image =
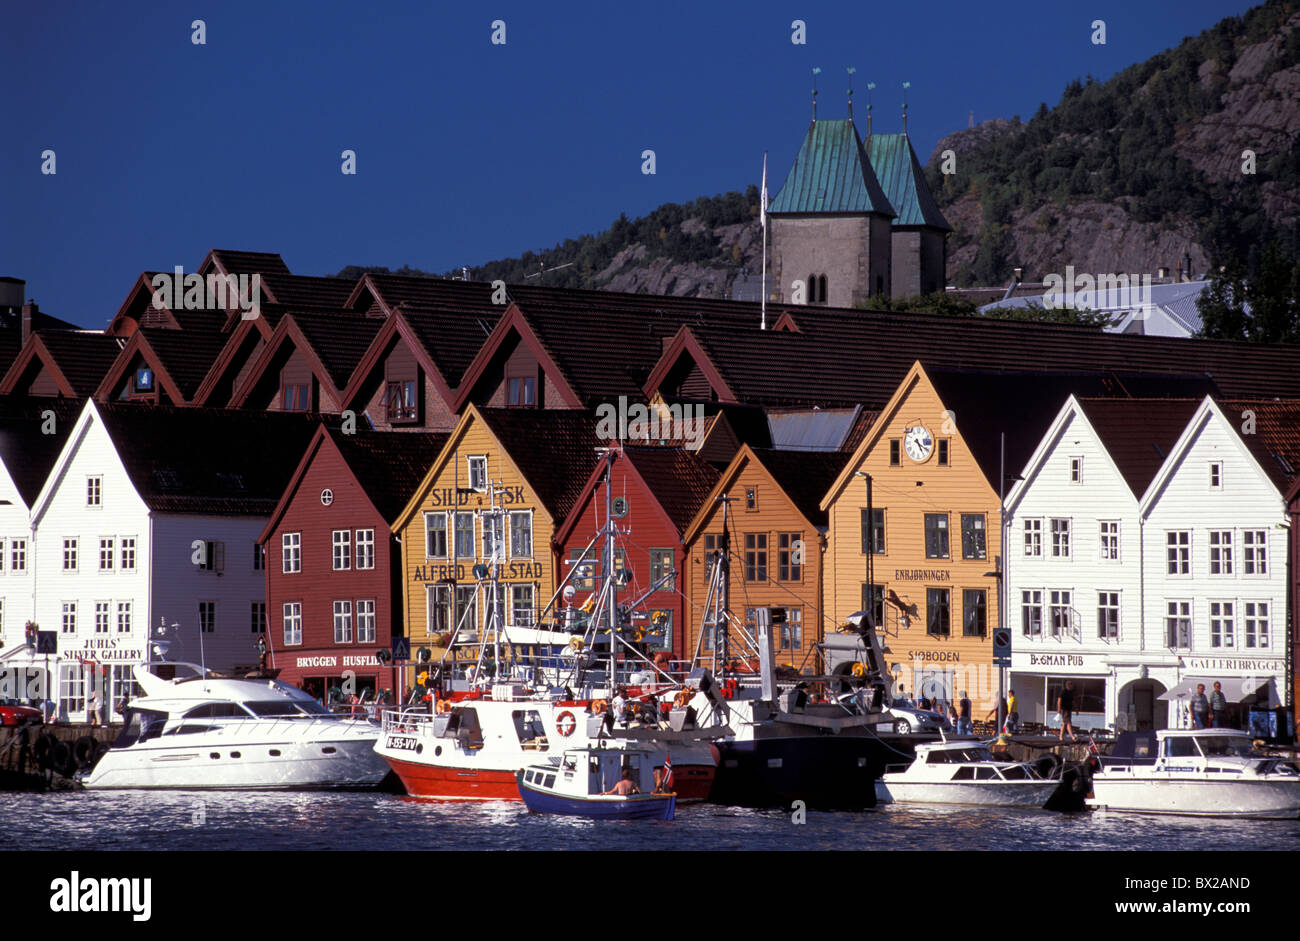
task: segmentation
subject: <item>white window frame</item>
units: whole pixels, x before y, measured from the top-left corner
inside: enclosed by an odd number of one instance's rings
[[[1122,606],[1122,593],[1117,590],[1098,590],[1097,594],[1098,626],[1098,638],[1104,641],[1119,641]],[[1113,622],[1114,632],[1110,632],[1110,618],[1106,617],[1107,632],[1103,634],[1101,630],[1103,619],[1103,612],[1114,612]]]
[[[1223,491],[1223,462],[1209,462],[1208,488],[1212,491]]]
[[[96,601],[94,604],[94,634],[109,634],[112,620],[112,603],[109,601]]]
[[[1233,554],[1234,532],[1230,529],[1211,529],[1208,536],[1209,548],[1209,575],[1230,576],[1234,575]],[[1222,540],[1223,536],[1227,537],[1226,544]]]
[[[1072,485],[1081,485],[1083,482],[1083,457],[1080,455],[1074,455],[1069,457],[1069,483]]]
[[[1237,649],[1237,640],[1235,627],[1236,615],[1235,601],[1231,600],[1211,600],[1209,604],[1209,629],[1210,647],[1217,650],[1224,649]]]
[[[10,571],[16,573],[27,571],[27,538],[12,538],[9,545],[10,557]]]
[[[1021,606],[1021,629],[1023,637],[1034,638],[1042,638],[1044,617],[1043,606],[1043,589],[1024,589],[1021,593],[1022,597]],[[1037,611],[1036,630],[1031,630],[1032,620],[1027,616],[1029,611]]]
[[[135,536],[120,536],[118,542],[119,556],[119,571],[126,572],[134,572],[136,568],[136,560],[137,540]]]
[[[131,600],[117,602],[116,609],[116,630],[118,634],[130,633],[132,629],[132,602]]]
[[[1191,530],[1166,530],[1166,575],[1174,577],[1191,576],[1192,534]],[[1186,537],[1181,539],[1176,537]]]
[[[356,637],[358,643],[375,643],[377,635],[376,601],[372,599],[358,599],[356,603]]]
[[[352,603],[350,599],[339,600],[335,599],[332,606],[334,640],[334,644],[348,644],[353,643]]]
[[[1099,561],[1112,561],[1117,562],[1121,560],[1121,522],[1117,520],[1098,520],[1099,542]],[[1114,532],[1108,534],[1106,530],[1106,526],[1114,526]],[[1112,538],[1114,543],[1109,542]]]
[[[456,561],[467,560],[473,560],[476,556],[478,543],[475,516],[474,512],[456,511],[450,514],[452,520],[450,524],[452,536],[450,551]],[[461,554],[459,541],[460,531],[459,523],[463,520],[468,520],[469,525],[467,529],[469,549],[468,553]]]
[[[288,574],[301,573],[302,569],[301,547],[302,539],[301,531],[282,533],[282,574]]]
[[[508,550],[510,559],[533,559],[533,509],[528,509],[509,511],[507,515],[509,524],[509,543]],[[528,544],[526,553],[517,553],[515,545],[516,521],[517,516],[524,517],[527,521]]]
[[[1268,536],[1268,529],[1248,529],[1242,531],[1243,543],[1243,562],[1242,571],[1243,575],[1254,577],[1266,577],[1268,573],[1268,557],[1269,553]]]
[[[450,521],[448,511],[424,511],[425,558],[442,560],[449,559],[451,548],[448,540]],[[443,550],[440,555],[430,546],[431,535],[439,531],[439,527],[431,527],[431,523],[441,521],[442,546]]]
[[[301,646],[303,641],[302,636],[302,602],[284,602],[282,607],[283,615],[283,641],[285,646]]]
[[[331,531],[331,562],[333,571],[350,571],[352,567],[352,532],[349,528]]]
[[[60,633],[76,635],[77,630],[77,601],[65,601],[61,603],[60,622]]]
[[[1049,593],[1048,616],[1049,621],[1048,630],[1048,636],[1058,639],[1062,637],[1073,637],[1074,633],[1073,628],[1074,623],[1073,612],[1073,589],[1051,589]],[[1063,612],[1062,616],[1063,624],[1058,624],[1057,611]]]
[[[376,566],[375,529],[356,529],[355,534],[354,553],[356,570],[373,570]]]
[[[467,480],[470,489],[480,492],[485,492],[488,488],[488,455],[469,455],[466,457],[467,463]],[[481,478],[477,484],[475,481],[475,471],[476,465],[481,471]]]
[[[86,477],[87,485],[86,504],[87,508],[102,508],[103,504],[103,480],[102,475],[92,475]]]
[[[1194,606],[1191,600],[1177,599],[1166,599],[1166,613],[1163,620],[1165,646],[1170,649],[1191,651],[1192,647],[1194,630]],[[1171,621],[1186,621],[1185,644],[1169,644]],[[1170,610],[1179,606],[1182,610]]]
[[[1072,517],[1051,517],[1049,525],[1051,558],[1069,560],[1072,556]],[[1057,523],[1064,524],[1063,528],[1058,528]]]
[[[1270,648],[1270,601],[1245,601],[1243,605],[1243,622],[1242,641],[1246,649],[1266,650]]]
[[[69,572],[77,572],[79,569],[79,537],[65,537],[62,541],[63,548],[62,553],[62,571]]]
[[[537,593],[536,588],[532,583],[518,583],[510,586],[510,626],[531,627],[534,623],[535,606]],[[526,606],[519,597],[525,590],[529,596]]]
[[[495,535],[500,542],[501,553],[500,560],[506,559],[509,547],[506,543],[506,519],[502,517],[495,517],[484,514],[481,520],[480,529],[482,540],[481,548],[483,561],[490,563],[496,557],[495,548],[488,546],[489,535]]]
[[[1025,518],[1023,522],[1022,532],[1023,532],[1024,552],[1025,558],[1043,558],[1043,535],[1042,518]]]

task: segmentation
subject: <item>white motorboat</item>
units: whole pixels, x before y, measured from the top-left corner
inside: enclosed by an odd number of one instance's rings
[[[127,704],[125,729],[109,750],[80,780],[86,788],[302,789],[376,786],[388,772],[387,763],[373,750],[381,730],[377,722],[330,713],[307,693],[276,680],[216,678],[202,675],[170,680],[153,675],[144,665],[135,667],[135,679],[145,694]]]
[[[1300,818],[1300,772],[1293,763],[1263,755],[1255,749],[1250,734],[1229,728],[1122,733],[1111,756],[1103,759],[1102,768],[1093,775],[1093,796],[1088,799],[1088,805],[1109,810],[1218,817]]]
[[[588,747],[569,749],[540,763],[529,765],[515,773],[520,796],[530,811],[602,819],[651,819],[670,820],[674,818],[676,795],[656,782],[652,773],[659,757],[654,749],[634,746],[616,748]],[[621,778],[633,783],[632,793],[621,795],[613,792]]]
[[[893,802],[1028,807],[1042,807],[1061,783],[1058,777],[1045,777],[1036,763],[1003,761],[995,758],[986,744],[975,740],[956,740],[917,745],[915,758],[909,766],[892,766],[875,782],[877,801],[884,804]]]

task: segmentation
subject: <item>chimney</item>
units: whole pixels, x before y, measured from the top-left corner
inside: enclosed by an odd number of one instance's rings
[[[22,318],[21,325],[22,331],[21,340],[24,345],[26,343],[32,331],[32,323],[34,315],[39,313],[39,307],[35,302],[29,299],[27,304],[22,307]]]
[[[1190,254],[1186,253],[1184,256],[1183,275],[1182,281],[1191,281],[1191,263]]]

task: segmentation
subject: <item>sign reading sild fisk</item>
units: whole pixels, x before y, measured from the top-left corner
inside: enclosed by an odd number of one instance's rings
[[[455,488],[441,488],[430,491],[429,505],[436,507],[465,506],[472,496],[477,496],[481,502],[484,498],[484,494],[478,493],[473,494],[462,491],[458,492]],[[498,487],[495,491],[497,499],[502,506],[510,506],[525,503],[524,490],[522,486]]]

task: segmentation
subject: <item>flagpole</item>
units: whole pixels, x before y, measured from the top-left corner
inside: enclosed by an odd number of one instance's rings
[[[761,329],[766,331],[767,279],[767,201],[768,203],[766,169],[767,153],[765,150],[763,164],[762,188],[760,199],[760,216],[762,232],[762,264],[761,287]]]

